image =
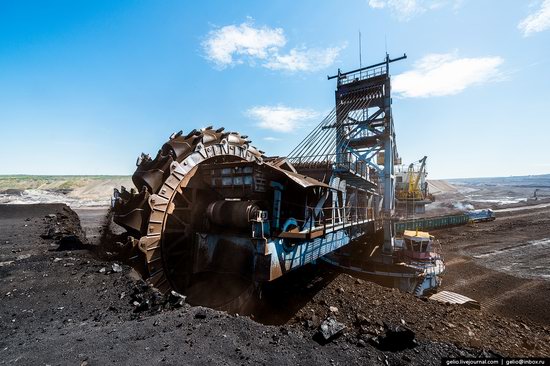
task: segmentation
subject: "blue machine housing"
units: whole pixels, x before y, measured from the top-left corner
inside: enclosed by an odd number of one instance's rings
[[[471,210],[466,212],[466,214],[471,222],[478,222],[491,221],[496,219],[495,215],[492,209],[480,209],[478,210]]]

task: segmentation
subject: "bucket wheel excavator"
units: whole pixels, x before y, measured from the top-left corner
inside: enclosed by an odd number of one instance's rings
[[[297,268],[320,259],[345,268],[375,276],[386,276],[388,282],[407,291],[428,276],[429,270],[405,265],[396,253],[392,218],[395,202],[395,185],[394,162],[398,160],[391,107],[389,63],[407,58],[390,59],[387,54],[384,62],[330,77],[337,79],[336,107],[286,158],[268,156],[253,146],[247,136],[209,127],[187,133],[176,133],[163,145],[154,159],[144,153],[138,158],[136,170],[132,177],[136,189],[115,191],[113,203],[114,221],[127,230],[131,246],[145,262],[144,274],[150,283],[163,292],[174,290],[187,296],[187,302],[224,310],[239,309],[262,284],[276,279]]]

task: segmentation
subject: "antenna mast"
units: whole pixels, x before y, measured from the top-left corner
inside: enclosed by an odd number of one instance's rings
[[[359,60],[360,68],[362,68],[362,51],[361,32],[359,29]]]

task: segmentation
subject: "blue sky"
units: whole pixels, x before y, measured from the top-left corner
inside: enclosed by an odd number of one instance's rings
[[[362,32],[363,64],[380,62],[387,52],[394,58],[406,52],[409,59],[391,65],[398,150],[406,163],[428,155],[428,168],[431,178],[498,176],[550,173],[550,72],[550,0],[363,0],[343,2],[333,1],[215,1],[207,2],[163,1],[0,1],[0,174],[132,174],[137,156],[143,151],[154,155],[172,132],[213,125],[248,134],[255,144],[269,155],[283,155],[289,152],[334,105],[334,80],[326,81],[327,74],[358,67],[358,30]]]

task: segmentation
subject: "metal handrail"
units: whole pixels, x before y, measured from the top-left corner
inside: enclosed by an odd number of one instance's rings
[[[360,176],[364,177],[368,177],[368,172],[369,164],[365,161],[357,159],[355,155],[349,152],[339,153],[317,155],[311,155],[291,157],[287,158],[294,164],[299,165],[328,164],[326,165],[334,164],[335,167],[340,168],[344,168],[354,173],[359,173]],[[315,160],[319,158],[325,158],[322,160]]]
[[[357,207],[352,206],[348,207],[326,207],[321,209],[321,213],[318,215],[319,219],[307,220],[294,219],[298,223],[304,225],[309,221],[310,223],[305,232],[311,233],[320,229],[321,228],[326,231],[327,224],[330,226],[337,226],[342,225],[347,226],[351,226],[369,221],[375,220],[374,211],[373,207]],[[325,218],[324,212],[329,210],[332,214],[333,210],[344,211],[338,216],[344,219],[336,220],[337,216],[336,215],[329,218]],[[315,208],[306,206],[308,212],[310,217],[314,217],[313,213]],[[352,210],[353,208],[355,212],[354,216],[350,211],[350,215],[344,215],[346,210]],[[359,214],[359,210],[356,210],[362,208],[367,210],[363,213]],[[315,224],[319,222],[319,226]],[[304,229],[300,231],[304,233]],[[351,216],[351,219],[346,219]]]
[[[389,68],[389,64],[394,62],[397,61],[402,60],[407,58],[407,54],[403,54],[403,56],[394,59],[390,59],[389,55],[387,53],[384,61],[379,63],[364,67],[347,72],[343,73],[342,74],[339,68],[338,73],[339,74],[332,76],[327,76],[328,81],[329,80],[335,78],[339,78],[339,79],[348,75],[351,74],[358,72],[365,71],[381,66],[385,66],[386,70],[389,71],[388,68]]]
[[[338,78],[338,85],[345,85],[354,82],[358,81],[363,80],[377,76],[383,75],[387,73],[385,66],[381,66],[376,68],[367,70],[361,70]]]

